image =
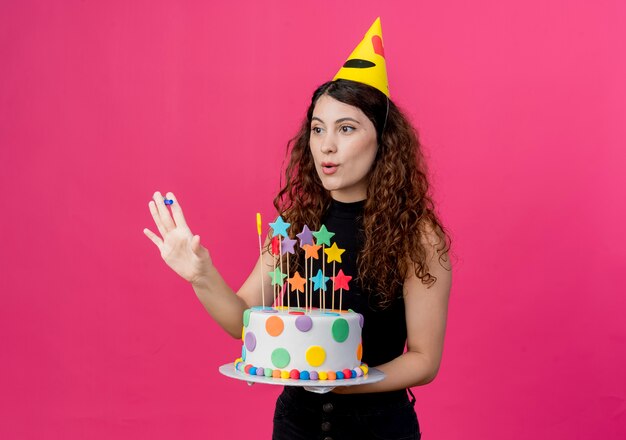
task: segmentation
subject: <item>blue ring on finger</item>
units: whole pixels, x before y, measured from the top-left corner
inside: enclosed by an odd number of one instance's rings
[[[164,204],[167,205],[171,205],[175,202],[173,200],[169,199],[164,199]]]

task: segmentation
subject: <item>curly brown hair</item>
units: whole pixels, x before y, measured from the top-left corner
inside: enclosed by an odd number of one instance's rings
[[[323,95],[327,95],[343,103],[357,107],[370,119],[376,129],[379,146],[376,158],[370,172],[363,218],[364,245],[357,260],[361,285],[377,296],[379,306],[385,307],[395,298],[411,268],[427,287],[431,287],[437,280],[429,271],[427,260],[429,252],[425,243],[436,246],[440,262],[447,261],[450,239],[434,210],[433,202],[429,192],[426,164],[416,131],[396,105],[377,89],[361,83],[341,79],[322,84],[313,94],[306,116],[297,134],[287,145],[288,164],[285,171],[285,182],[274,200],[274,205],[282,217],[291,224],[291,230],[301,230],[305,224],[318,230],[331,201],[330,193],[324,188],[316,171],[309,143],[312,116],[317,100]],[[436,235],[438,243],[431,243]]]

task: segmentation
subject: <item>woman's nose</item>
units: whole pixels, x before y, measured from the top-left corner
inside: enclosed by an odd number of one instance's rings
[[[322,141],[321,148],[321,152],[325,154],[331,153],[336,151],[337,147],[336,146],[336,137],[331,134],[327,134]]]

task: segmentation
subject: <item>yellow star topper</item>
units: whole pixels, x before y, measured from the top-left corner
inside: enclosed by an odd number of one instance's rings
[[[345,253],[345,249],[342,249],[338,248],[337,244],[333,243],[331,247],[323,250],[328,255],[327,262],[329,263],[335,261],[340,263],[342,262],[341,258],[341,254]]]
[[[363,83],[371,86],[381,91],[388,97],[390,97],[388,83],[380,17],[378,17],[369,29],[360,43],[353,51],[344,64],[332,80],[343,79],[350,80]]]

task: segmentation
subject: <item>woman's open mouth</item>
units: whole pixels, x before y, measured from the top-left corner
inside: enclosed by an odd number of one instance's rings
[[[333,163],[327,162],[322,162],[321,164],[323,173],[326,175],[331,175],[335,173],[337,171],[338,165]]]

